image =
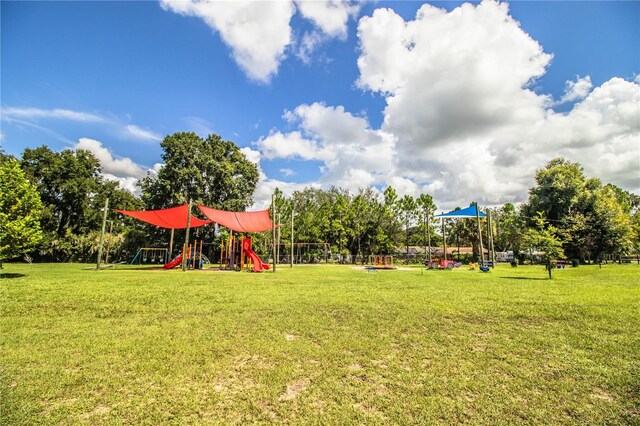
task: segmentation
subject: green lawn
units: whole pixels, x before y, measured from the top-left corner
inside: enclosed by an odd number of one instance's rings
[[[469,423],[484,424],[640,424],[640,265],[583,266],[554,272],[554,280],[547,280],[544,267],[500,267],[489,273],[465,270],[443,271],[400,270],[371,273],[346,266],[279,267],[278,272],[261,274],[203,271],[133,270],[123,267],[98,272],[86,269],[88,265],[36,265],[6,264],[0,283],[1,321],[0,424],[179,424],[268,422],[307,424]]]

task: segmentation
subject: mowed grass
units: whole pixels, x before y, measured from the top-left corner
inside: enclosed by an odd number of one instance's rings
[[[370,273],[347,266],[280,266],[276,274],[189,271],[130,270],[125,267],[95,272],[82,265],[6,265],[0,282],[1,332],[0,424],[180,424],[265,422],[308,424],[448,424],[465,422],[479,424],[639,424],[640,420],[640,265],[583,266],[554,272],[554,280],[547,280],[544,268],[500,266],[488,274],[462,269],[451,271],[398,270]]]

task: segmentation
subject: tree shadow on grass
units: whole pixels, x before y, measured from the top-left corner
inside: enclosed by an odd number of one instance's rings
[[[0,273],[0,279],[7,279],[20,278],[26,276],[25,274],[19,273]]]
[[[499,277],[502,279],[522,280],[526,280],[543,281],[547,281],[550,279],[546,277],[545,278],[537,277],[531,277],[511,276],[506,276],[504,277]]]

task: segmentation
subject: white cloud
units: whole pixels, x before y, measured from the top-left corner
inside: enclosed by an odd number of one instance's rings
[[[324,37],[321,33],[316,31],[310,32],[305,32],[300,41],[297,45],[295,50],[295,54],[303,63],[307,64],[311,64],[312,55],[318,46],[324,41]]]
[[[588,95],[591,90],[593,86],[590,77],[588,75],[583,78],[577,76],[576,81],[566,81],[565,86],[565,92],[563,96],[559,102],[560,104],[568,102],[572,102],[584,99]]]
[[[187,16],[195,16],[201,18],[209,27],[218,32],[225,43],[231,48],[233,58],[251,79],[264,83],[269,82],[272,76],[276,74],[280,63],[285,58],[285,49],[291,42],[291,29],[289,22],[295,10],[292,3],[288,1],[235,1],[231,2],[217,1],[212,2],[204,1],[187,0],[183,1],[161,0],[160,4],[163,9]]]
[[[269,135],[258,140],[257,145],[266,159],[285,158],[296,158],[306,160],[318,160],[324,163],[322,169],[323,175],[317,184],[327,186],[336,185],[352,190],[383,182],[393,168],[393,156],[394,138],[385,132],[372,130],[366,118],[357,116],[345,111],[342,106],[332,107],[319,103],[309,105],[303,104],[291,111],[286,111],[283,118],[291,124],[297,124],[299,129],[286,133],[272,131]]]
[[[304,138],[300,132],[296,131],[285,134],[277,131],[271,133],[266,137],[260,138],[257,143],[260,148],[262,153],[267,159],[282,158],[298,158],[306,160],[328,160],[335,157],[334,153],[321,147],[316,141]]]
[[[129,158],[125,157],[121,158],[114,158],[113,154],[99,141],[88,138],[80,138],[77,144],[72,147],[76,150],[86,150],[92,153],[100,162],[104,173],[119,177],[137,179],[144,177],[145,173],[144,169]]]
[[[296,174],[294,170],[287,168],[283,168],[279,170],[282,175],[286,177],[294,176]]]
[[[213,30],[219,34],[226,45],[231,49],[233,58],[250,79],[267,84],[277,72],[280,64],[286,57],[287,49],[294,45],[294,52],[304,63],[311,62],[311,55],[321,43],[330,38],[346,39],[349,19],[356,16],[361,8],[357,2],[332,0],[298,0],[294,2],[290,0],[268,1],[239,0],[233,1],[160,0],[160,4],[163,9],[186,16],[194,16],[200,18]],[[300,41],[296,41],[290,24],[292,16],[296,13],[296,7],[301,16],[313,23],[317,31],[305,32]]]
[[[3,120],[20,119],[58,119],[75,121],[80,122],[86,122],[105,123],[109,121],[106,118],[100,115],[92,113],[76,111],[64,109],[45,109],[26,107],[3,107],[0,111],[2,116]]]
[[[258,166],[260,163],[261,155],[259,151],[254,150],[248,147],[244,147],[240,148],[240,150],[247,158],[250,161],[257,164]]]
[[[128,191],[137,196],[141,195],[140,194],[140,189],[137,185],[138,179],[134,177],[122,177],[107,173],[103,173],[102,175],[105,179],[117,182],[120,188]]]
[[[296,5],[301,15],[313,22],[323,33],[331,37],[345,38],[347,34],[347,24],[350,17],[356,16],[360,8],[358,4],[350,1],[328,0],[296,0]]]
[[[162,136],[149,130],[141,128],[135,125],[130,124],[125,126],[126,131],[132,136],[137,139],[145,141],[149,141],[158,142],[162,140]]]
[[[300,105],[282,116],[289,126],[298,126],[294,131],[285,132],[275,129],[256,143],[265,158],[297,158],[323,161],[322,175],[316,183],[325,186],[336,185],[351,189],[359,185],[392,185],[402,194],[431,193],[442,210],[467,205],[474,200],[486,206],[526,200],[529,188],[534,184],[534,171],[559,155],[582,164],[587,174],[640,194],[640,78],[629,81],[613,78],[592,90],[589,76],[568,84],[566,95],[577,101],[568,113],[555,113],[551,95],[535,93],[531,87],[533,82],[544,74],[552,58],[509,16],[507,4],[484,2],[478,5],[466,4],[450,12],[424,4],[414,20],[406,21],[390,9],[378,9],[369,17],[361,18],[358,29],[361,51],[358,63],[360,74],[357,84],[362,89],[382,94],[386,101],[381,129],[372,129],[366,118],[349,113],[340,106],[335,107],[317,103]]]

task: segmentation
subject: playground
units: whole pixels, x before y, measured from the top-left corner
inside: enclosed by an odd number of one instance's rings
[[[91,264],[7,264],[0,280],[2,367],[0,382],[0,414],[3,424],[192,424],[205,423],[448,424],[459,422],[486,424],[638,424],[640,353],[640,265],[634,264],[570,267],[556,272],[549,281],[543,266],[499,266],[487,273],[461,268],[445,271],[409,268],[373,273],[347,265],[281,267],[276,274],[188,272],[124,265],[99,271]]]

